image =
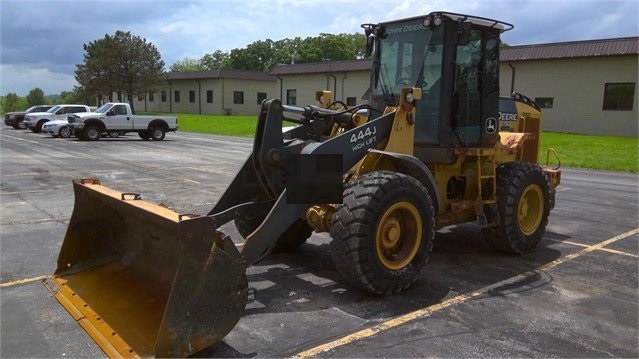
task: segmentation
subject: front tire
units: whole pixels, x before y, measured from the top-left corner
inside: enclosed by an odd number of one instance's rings
[[[302,219],[298,219],[278,238],[271,253],[293,252],[300,246],[305,243],[312,233],[311,227]],[[234,222],[237,229],[241,236],[245,238],[256,230],[266,216],[258,215],[254,215],[249,217],[236,218]]]
[[[16,120],[16,122],[13,126],[14,129],[25,129],[27,128],[26,124],[25,124],[23,119],[19,120]]]
[[[67,126],[65,126],[59,129],[58,136],[61,138],[67,138],[71,137],[71,129]]]
[[[520,162],[509,162],[497,168],[497,197],[500,223],[497,227],[484,229],[485,238],[492,246],[501,251],[516,254],[523,254],[533,249],[542,239],[548,220],[550,209],[549,184],[540,166],[532,163]]]
[[[435,217],[431,197],[423,185],[413,177],[400,173],[385,171],[377,171],[363,175],[345,188],[343,204],[338,207],[332,219],[333,223],[330,233],[333,239],[331,243],[332,254],[338,271],[345,280],[358,288],[380,294],[396,293],[406,289],[414,282],[429,258],[432,248],[435,231]]]
[[[85,126],[85,127],[83,131],[83,137],[85,140],[92,141],[98,141],[101,137],[101,131],[98,126],[92,125]]]

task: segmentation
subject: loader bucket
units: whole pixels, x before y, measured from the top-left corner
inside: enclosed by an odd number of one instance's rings
[[[56,272],[44,281],[48,289],[109,357],[178,357],[191,355],[219,341],[237,324],[247,302],[248,290],[245,268],[237,250],[228,237],[216,230],[213,219],[209,217],[184,218],[165,207],[142,201],[138,195],[117,192],[100,185],[97,179],[74,180],[75,205],[59,256]]]

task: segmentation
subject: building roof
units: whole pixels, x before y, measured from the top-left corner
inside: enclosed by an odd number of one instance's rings
[[[211,71],[191,72],[169,72],[167,78],[169,80],[186,80],[190,79],[194,80],[203,79],[214,79],[221,78],[238,79],[260,81],[276,81],[275,77],[267,73],[247,70],[225,69],[219,69]]]
[[[272,70],[270,74],[275,76],[283,74],[320,73],[348,72],[357,71],[370,71],[372,64],[372,60],[348,60],[346,61],[331,61],[312,63],[305,63],[286,65],[288,64],[279,64]]]
[[[618,38],[595,40],[579,41],[517,46],[504,47],[500,49],[500,62],[552,59],[589,57],[638,55],[638,37],[627,37],[625,38]]]

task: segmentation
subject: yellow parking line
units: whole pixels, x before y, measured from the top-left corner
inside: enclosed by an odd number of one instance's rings
[[[399,316],[371,327],[356,332],[335,340],[320,345],[297,354],[295,358],[308,358],[319,354],[372,336],[383,331],[390,329],[452,306],[458,304],[462,303],[482,295],[494,289],[521,281],[530,276],[534,275],[539,271],[545,271],[552,268],[591,252],[602,248],[612,243],[622,239],[639,233],[639,228],[629,231],[594,245],[589,246],[575,253],[571,254],[530,271],[526,272],[479,289],[467,294],[462,294],[444,301],[440,303]]]
[[[48,276],[39,276],[37,277],[27,278],[4,283],[0,283],[0,288],[2,288],[14,286],[28,283],[36,281],[40,281]]]
[[[632,253],[617,250],[605,248],[600,248],[599,250],[610,253],[623,255],[628,256],[635,258],[639,258],[639,255]],[[549,240],[558,243],[563,243],[576,246],[585,247],[589,247],[589,245],[570,241],[566,241],[551,239],[547,239]]]

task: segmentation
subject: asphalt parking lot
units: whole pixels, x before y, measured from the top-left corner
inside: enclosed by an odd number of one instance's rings
[[[638,176],[631,174],[566,168],[544,239],[534,251],[522,256],[510,256],[491,251],[475,225],[452,226],[438,231],[432,257],[416,284],[405,292],[390,296],[378,296],[361,292],[342,283],[331,259],[328,235],[316,234],[295,253],[276,254],[248,270],[249,285],[258,289],[256,301],[249,305],[236,328],[220,343],[198,353],[198,357],[628,357],[638,357]],[[47,291],[40,279],[54,271],[57,257],[73,206],[72,178],[99,177],[104,185],[122,192],[135,192],[151,203],[162,203],[179,213],[207,213],[245,160],[253,144],[250,139],[170,132],[162,142],[141,141],[135,134],[92,142],[81,142],[74,139],[56,139],[3,126],[0,130],[0,213],[2,230],[0,240],[0,357],[103,357],[104,353]]]

